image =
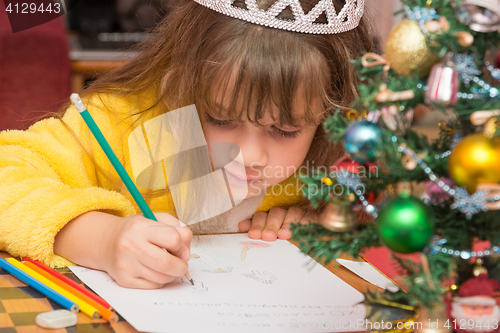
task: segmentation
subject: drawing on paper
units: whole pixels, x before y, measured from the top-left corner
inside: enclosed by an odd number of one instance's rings
[[[207,248],[202,250],[198,249],[197,252],[192,254],[192,258],[189,263],[191,270],[199,270],[203,272],[214,273],[228,273],[232,272],[234,268],[241,268],[247,266],[247,263],[242,261],[241,259],[228,254],[227,253],[217,252],[209,248]]]
[[[204,283],[200,281],[193,280],[194,285],[190,284],[192,283],[184,277],[181,277],[178,283],[176,284],[185,287],[191,288],[193,292],[200,293],[204,293],[208,292],[208,287],[204,285]]]
[[[241,253],[241,259],[243,262],[246,258],[246,252],[251,248],[264,248],[269,247],[272,245],[266,243],[254,241],[240,241],[240,243],[243,247]]]
[[[252,249],[270,248],[272,245],[264,242],[251,240],[245,241],[240,241],[233,245],[230,250],[226,252],[222,251],[209,240],[205,240],[202,244],[198,244],[195,251],[191,254],[192,258],[190,262],[190,269],[211,273],[229,273],[236,269],[243,268],[249,265],[251,263],[246,262],[247,256],[247,252]],[[239,251],[240,246],[242,251],[239,254],[233,250]],[[234,252],[234,256],[230,254]]]
[[[250,249],[247,247],[243,247],[242,249],[241,256],[241,260],[245,260],[246,256],[246,251]]]
[[[253,270],[249,273],[247,273],[241,274],[246,277],[260,282],[264,284],[270,284],[274,283],[277,279],[275,275],[269,271],[265,271],[261,272],[257,270]]]

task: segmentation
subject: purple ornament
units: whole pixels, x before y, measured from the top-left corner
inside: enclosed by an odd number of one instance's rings
[[[425,182],[425,189],[426,193],[432,201],[432,202],[437,203],[447,199],[450,197],[450,194],[444,191],[438,184],[433,181],[429,181],[431,180]],[[451,188],[455,185],[453,181],[450,179],[442,177],[440,179],[443,183]]]

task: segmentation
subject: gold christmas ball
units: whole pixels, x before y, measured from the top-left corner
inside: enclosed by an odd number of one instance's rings
[[[385,57],[389,62],[391,68],[399,74],[408,76],[416,73],[423,78],[428,75],[434,65],[440,61],[439,57],[430,51],[426,43],[426,38],[418,25],[415,21],[405,20],[393,28],[388,37],[385,47]]]
[[[449,158],[449,173],[454,182],[459,186],[465,186],[469,193],[474,193],[478,184],[496,184],[500,183],[500,139],[496,137],[490,138],[481,134],[474,134],[466,137],[453,149]]]

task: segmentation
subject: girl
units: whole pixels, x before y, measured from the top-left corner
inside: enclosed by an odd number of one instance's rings
[[[289,223],[304,218],[307,206],[301,199],[300,185],[295,178],[296,170],[305,165],[330,166],[342,153],[327,142],[320,123],[339,106],[346,108],[355,96],[356,77],[349,60],[363,51],[371,51],[371,42],[364,19],[341,33],[301,33],[263,26],[208,9],[210,1],[183,0],[177,9],[156,27],[151,38],[140,46],[140,55],[129,64],[102,77],[83,94],[87,107],[128,172],[132,174],[131,161],[137,153],[127,145],[126,140],[133,130],[158,116],[191,104],[196,105],[207,142],[229,142],[239,146],[244,158],[244,173],[226,169],[228,183],[248,185],[246,200],[225,214],[227,231],[242,230],[252,238],[270,241],[290,238]],[[122,286],[137,288],[158,288],[186,272],[192,233],[188,228],[180,227],[169,189],[142,190],[160,223],[150,221],[142,216],[77,112],[70,106],[61,119],[51,118],[38,122],[27,131],[7,131],[0,134],[0,248],[16,256],[27,256],[58,267],[74,263],[106,271]],[[295,22],[293,12],[286,7],[276,18],[285,22]],[[317,4],[315,0],[301,0],[302,8],[306,14]],[[257,0],[260,9],[269,9],[275,0]],[[346,4],[345,0],[331,0],[338,13]],[[232,7],[246,9],[247,5],[243,0],[235,0]],[[320,16],[315,23],[327,24],[327,16]],[[215,231],[219,225],[211,223],[208,231]],[[357,3],[347,0],[351,9]]]

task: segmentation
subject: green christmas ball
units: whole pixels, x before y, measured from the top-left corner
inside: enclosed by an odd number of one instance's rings
[[[379,236],[385,245],[390,249],[399,253],[411,253],[423,250],[430,241],[434,233],[434,216],[432,210],[418,198],[403,194],[390,200],[381,207],[375,224]]]

